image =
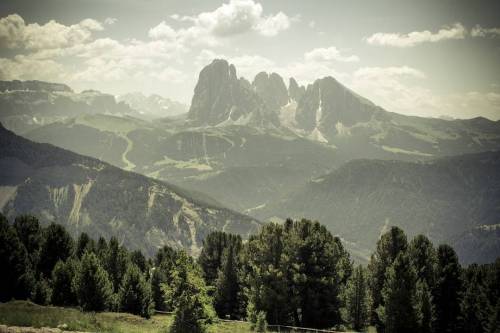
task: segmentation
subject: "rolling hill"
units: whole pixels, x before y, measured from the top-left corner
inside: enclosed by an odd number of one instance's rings
[[[366,253],[374,249],[378,236],[388,227],[394,225],[402,227],[410,236],[424,234],[437,244],[445,242],[455,246],[462,262],[492,262],[500,252],[500,152],[484,153],[463,155],[422,162],[389,161],[379,160],[354,160],[321,177],[314,179],[300,189],[288,194],[272,204],[253,211],[253,215],[263,219],[284,219],[289,216],[298,217],[306,216],[320,221],[328,227],[331,231],[340,235],[352,249]]]

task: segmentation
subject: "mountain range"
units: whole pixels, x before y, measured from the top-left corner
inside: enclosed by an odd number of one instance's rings
[[[252,81],[238,76],[235,66],[222,59],[217,59],[201,70],[189,110],[172,112],[176,102],[135,93],[117,97],[95,92],[74,93],[68,86],[38,82],[35,86],[20,82],[1,83],[0,101],[9,107],[0,109],[0,119],[9,128],[33,141],[49,143],[185,189],[190,193],[201,191],[228,208],[264,221],[270,219],[281,220],[287,216],[316,218],[343,237],[360,258],[373,249],[376,237],[387,225],[402,225],[412,235],[418,232],[426,233],[436,242],[452,242],[460,251],[461,259],[467,262],[498,254],[497,209],[493,203],[500,201],[495,181],[490,184],[473,172],[485,171],[484,177],[497,178],[496,155],[490,152],[500,150],[500,122],[481,118],[454,120],[408,116],[387,111],[349,89],[332,77],[323,77],[304,87],[291,77],[286,81],[277,73],[258,73]],[[110,97],[106,109],[88,101],[87,94]],[[461,158],[471,162],[452,168]],[[75,102],[85,100],[86,109]],[[69,106],[67,110],[60,106],[61,100]],[[455,188],[457,192],[445,192],[446,188]],[[482,169],[484,159],[490,167]],[[37,94],[48,98],[31,97]]]
[[[84,156],[47,144],[36,143],[20,137],[0,126],[0,208],[7,217],[12,218],[20,214],[32,214],[38,217],[42,223],[56,222],[64,224],[71,233],[86,232],[94,238],[117,236],[121,242],[129,248],[141,250],[149,255],[153,255],[162,245],[168,245],[178,248],[185,248],[195,255],[199,253],[204,238],[210,231],[221,230],[246,236],[257,231],[260,223],[251,218],[225,208],[215,201],[199,193],[190,192],[172,185],[134,173],[125,171],[96,159]]]
[[[188,109],[186,105],[161,96],[156,94],[154,94],[147,96],[140,92],[135,92],[133,93],[129,93],[117,96],[116,99],[118,102],[122,102],[139,112],[141,117],[149,120],[166,117],[176,116],[187,112]]]

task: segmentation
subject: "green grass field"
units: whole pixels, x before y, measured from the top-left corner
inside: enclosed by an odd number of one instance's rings
[[[74,308],[68,308],[41,306],[25,301],[12,301],[7,303],[0,303],[0,324],[11,326],[47,327],[54,328],[63,325],[65,330],[72,331],[100,332],[121,333],[143,332],[148,333],[167,333],[171,324],[173,319],[173,315],[154,315],[151,319],[147,320],[140,317],[124,313],[86,313]],[[251,332],[248,323],[228,322],[218,322],[209,327],[208,332],[213,333],[247,333]]]

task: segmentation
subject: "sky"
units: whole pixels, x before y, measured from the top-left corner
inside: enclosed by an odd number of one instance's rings
[[[229,0],[223,1],[201,0],[1,0],[0,5],[0,80],[40,80],[66,83],[76,90],[95,89],[115,95],[138,91],[148,94],[155,93],[189,104],[200,69],[216,58],[225,58],[236,66],[237,73],[251,81],[259,71],[277,72],[288,82],[289,76],[306,85],[326,76],[332,76],[354,91],[392,112],[429,117],[471,118],[481,116],[496,120],[500,118],[500,1],[470,0],[356,0],[348,1],[326,0]]]

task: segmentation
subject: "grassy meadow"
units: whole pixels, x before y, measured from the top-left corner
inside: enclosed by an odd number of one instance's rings
[[[56,328],[57,327],[64,327],[64,330],[71,331],[99,332],[112,333],[134,333],[138,332],[151,333],[167,333],[173,320],[173,315],[153,315],[151,319],[145,319],[131,314],[106,312],[100,313],[86,313],[74,308],[67,308],[47,306],[42,306],[26,301],[13,301],[6,303],[0,303],[0,324],[11,326],[22,326],[39,328],[44,327]],[[209,333],[245,333],[250,332],[249,324],[236,322],[219,322],[211,325],[208,330]]]

